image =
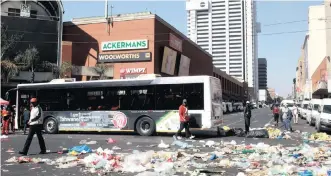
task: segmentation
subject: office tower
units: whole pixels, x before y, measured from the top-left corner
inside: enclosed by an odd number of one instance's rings
[[[252,0],[241,1],[243,0],[188,0],[186,1],[188,37],[208,52],[213,55],[213,63],[215,67],[240,80],[246,81],[253,90],[254,97],[256,97],[258,92],[257,65],[257,37],[256,33],[260,31],[260,25],[255,21],[256,17],[256,9],[255,2]]]
[[[267,62],[266,58],[259,58],[258,61],[258,79],[259,81],[258,80],[259,89],[267,89]]]

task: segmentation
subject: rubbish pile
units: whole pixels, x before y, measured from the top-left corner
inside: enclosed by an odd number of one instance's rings
[[[309,139],[311,140],[322,141],[331,141],[331,136],[330,136],[325,133],[314,133],[312,134],[311,134]]]
[[[223,126],[223,127],[219,129],[221,138],[222,137],[226,137],[235,136],[239,137],[256,138],[262,138],[281,139],[291,139],[291,137],[287,134],[290,132],[283,132],[279,129],[278,128],[270,127],[268,125],[264,128],[259,128],[251,129],[248,134],[245,134],[244,130],[241,128],[230,128],[226,126]]]
[[[256,176],[275,175],[327,175],[331,173],[331,143],[320,142],[318,146],[312,146],[306,143],[293,147],[285,147],[281,145],[271,146],[265,143],[249,144],[238,144],[234,141],[228,142],[217,142],[209,140],[190,143],[182,141],[174,141],[172,145],[166,144],[163,140],[154,150],[144,151],[133,150],[131,153],[118,153],[111,149],[105,149],[99,148],[93,151],[87,145],[76,146],[68,150],[64,148],[64,151],[68,151],[67,156],[60,157],[54,160],[38,158],[20,157],[12,157],[5,162],[26,163],[43,163],[54,166],[62,169],[74,167],[81,167],[84,172],[91,173],[102,174],[115,172],[128,173],[139,173],[140,176],[147,175],[153,176],[160,175],[166,176],[179,175],[193,175],[208,174],[227,175],[225,170],[228,168],[237,168],[239,176],[248,176],[252,175]],[[324,134],[303,134],[313,139],[327,139]],[[202,147],[209,147],[211,152],[201,152],[195,143],[203,143]],[[279,136],[275,134],[275,130],[268,129],[269,135],[275,138]],[[167,151],[154,151],[161,148]]]

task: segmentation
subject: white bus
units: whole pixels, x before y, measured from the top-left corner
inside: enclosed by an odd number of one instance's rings
[[[16,122],[18,122],[18,117],[21,117],[23,107],[29,107],[29,100],[33,97],[37,98],[44,112],[44,128],[47,133],[57,133],[60,131],[94,131],[98,132],[109,131],[133,131],[145,136],[151,135],[157,132],[175,132],[179,127],[179,118],[178,111],[183,99],[187,99],[190,119],[190,126],[194,129],[207,129],[215,127],[220,123],[223,115],[221,106],[222,94],[220,79],[208,76],[185,76],[183,77],[159,77],[153,78],[108,80],[61,82],[56,82],[29,84],[20,84],[17,86],[16,113]]]

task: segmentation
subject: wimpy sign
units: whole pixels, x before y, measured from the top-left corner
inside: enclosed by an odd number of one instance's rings
[[[121,73],[130,74],[146,74],[147,72],[147,68],[124,68],[126,69],[121,69],[120,71]]]

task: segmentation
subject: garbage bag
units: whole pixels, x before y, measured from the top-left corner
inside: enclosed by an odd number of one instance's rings
[[[249,131],[249,132],[246,137],[249,138],[269,138],[268,131],[265,129],[257,129],[259,130],[255,130]]]
[[[234,130],[233,129],[225,130],[223,128],[219,128],[218,131],[219,131],[219,135],[220,137],[224,137],[235,136],[236,135]]]
[[[227,137],[231,136],[235,136],[236,134],[234,130],[235,129],[228,129],[230,130],[226,131],[226,136],[229,136]]]
[[[222,128],[218,128],[218,133],[220,134],[217,134],[221,137],[226,137],[226,131]]]
[[[245,133],[243,129],[241,128],[235,128],[233,129],[234,131],[236,136],[240,137],[244,137],[245,135]]]
[[[223,126],[223,128],[222,129],[226,131],[227,131],[231,129],[227,126]]]

